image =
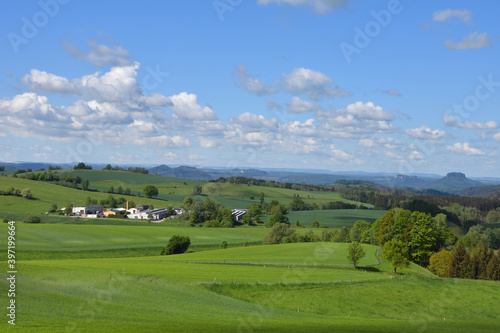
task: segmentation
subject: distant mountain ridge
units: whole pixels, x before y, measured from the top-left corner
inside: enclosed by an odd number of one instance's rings
[[[459,172],[450,172],[444,177],[427,185],[426,188],[453,193],[467,188],[483,186],[484,185],[480,182],[469,179],[463,173]]]

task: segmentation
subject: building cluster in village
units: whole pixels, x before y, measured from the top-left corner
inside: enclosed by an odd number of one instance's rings
[[[139,219],[160,220],[165,219],[168,215],[167,208],[150,209],[149,205],[137,205],[131,208],[129,206],[129,202],[126,203],[126,208],[116,208],[104,210],[103,205],[93,205],[73,207],[71,213],[75,216],[89,218],[105,218],[111,215],[124,215],[130,219]],[[172,208],[176,215],[182,215],[184,209],[180,208]]]
[[[168,209],[166,208],[150,209],[149,205],[137,205],[134,207],[129,207],[129,203],[127,200],[126,208],[116,208],[104,210],[103,205],[96,205],[78,206],[72,208],[72,214],[77,217],[94,218],[106,218],[112,215],[123,215],[127,218],[131,219],[152,220],[156,221],[165,219],[168,215]],[[236,221],[241,221],[243,216],[247,213],[247,209],[233,209],[232,214]],[[183,214],[183,208],[172,208],[173,212],[179,217]]]

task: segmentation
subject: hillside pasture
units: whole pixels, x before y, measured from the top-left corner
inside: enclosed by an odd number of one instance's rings
[[[246,199],[254,197],[255,202],[260,202],[260,194],[264,192],[265,202],[269,202],[272,200],[277,200],[283,204],[287,204],[297,196],[306,202],[311,203],[325,203],[333,201],[338,201],[355,204],[361,204],[354,201],[343,199],[338,192],[306,191],[282,188],[241,184],[221,183],[214,183],[210,182],[203,185],[203,193],[208,196],[217,197],[237,198]],[[368,207],[372,207],[371,205],[363,204]]]
[[[157,175],[136,173],[124,171],[92,170],[63,170],[60,175],[77,176],[89,179],[90,183],[90,188],[102,191],[107,191],[111,185],[116,189],[120,185],[124,188],[130,188],[133,192],[142,191],[146,185],[151,184],[155,185],[159,190],[159,196],[170,194],[185,196],[192,194],[193,185],[201,185],[206,182],[200,181],[167,177]]]
[[[21,212],[31,214],[38,214],[43,213],[49,210],[52,204],[56,204],[60,208],[65,207],[68,203],[72,203],[76,206],[85,204],[87,196],[99,201],[106,198],[110,195],[108,193],[85,191],[80,190],[43,182],[10,177],[0,177],[0,190],[5,191],[11,187],[20,189],[21,191],[25,188],[30,188],[35,200],[28,200],[21,197],[9,196],[0,196],[0,211],[13,212]],[[137,204],[148,204],[157,207],[166,207],[171,205],[178,206],[180,202],[173,202],[142,197],[130,196],[114,194],[115,198],[122,197]]]
[[[229,251],[225,249],[175,255],[162,258],[163,261],[184,261],[222,263],[249,264],[288,265],[333,266],[352,266],[347,259],[347,250],[348,244],[342,243],[298,243],[296,244],[266,245],[254,246],[248,248],[244,247],[234,248]],[[380,264],[376,254],[377,250],[377,246],[363,244],[363,248],[367,254],[359,263],[360,266],[368,265],[372,266]]]

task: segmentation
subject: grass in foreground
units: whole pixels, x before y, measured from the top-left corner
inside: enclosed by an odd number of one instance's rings
[[[425,278],[415,266],[402,278],[395,278],[381,266],[382,273],[349,269],[281,266],[275,267],[236,265],[177,263],[162,257],[140,258],[18,261],[17,298],[17,324],[15,329],[2,322],[1,331],[52,332],[83,331],[122,331],[229,332],[239,331],[268,332],[323,332],[328,331],[351,332],[495,332],[498,327],[498,287],[496,282]],[[304,257],[315,256],[316,250],[291,245],[243,248],[255,256],[267,250],[270,259],[295,258],[296,252],[304,251]],[[239,258],[232,252],[240,249],[229,249],[222,251],[210,251],[214,258]],[[335,251],[326,256],[333,264],[342,261],[340,251]],[[176,257],[195,257],[202,254],[194,253]],[[5,305],[7,295],[2,292],[0,300]],[[7,288],[6,279],[0,281],[0,287]],[[217,283],[209,290],[215,276]],[[242,257],[239,262],[243,264],[246,258]]]

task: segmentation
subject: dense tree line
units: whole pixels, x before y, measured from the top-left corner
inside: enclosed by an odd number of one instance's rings
[[[81,162],[79,163],[73,167],[73,170],[92,170],[92,166],[90,165],[85,165],[85,163]]]
[[[203,224],[204,227],[233,227],[236,221],[232,215],[231,210],[215,200],[207,197],[204,201],[199,201],[195,198],[189,197],[185,197],[183,204],[184,208],[183,219],[194,225],[197,224]]]
[[[22,190],[12,187],[11,187],[5,191],[0,191],[0,195],[7,196],[13,196],[22,197],[26,199],[34,199],[33,195],[30,188],[26,188],[21,191]]]
[[[434,254],[430,259],[431,263],[429,269],[439,276],[446,277],[471,279],[494,280],[500,280],[500,257],[491,249],[482,243],[472,251],[468,252],[462,244],[458,245],[453,253],[443,250]]]
[[[335,188],[330,186],[323,186],[307,184],[303,183],[299,184],[298,183],[282,182],[277,182],[273,180],[268,181],[266,180],[259,179],[240,176],[227,177],[229,178],[221,177],[215,180],[210,180],[210,182],[215,182],[237,184],[245,184],[250,185],[261,186],[290,189],[308,191],[318,191],[335,192]]]
[[[353,204],[340,201],[334,201],[326,203],[308,203],[304,202],[304,200],[299,197],[295,197],[287,206],[288,211],[294,211],[317,210],[319,209],[324,210],[347,209],[368,209],[368,207],[361,205]]]
[[[389,209],[398,207],[400,202],[406,200],[407,196],[403,193],[398,191],[391,193],[384,193],[380,191],[375,191],[371,189],[367,189],[362,187],[348,187],[339,188],[338,191],[342,198],[350,200],[355,201],[371,204],[379,208],[385,209]]]
[[[148,174],[149,174],[149,171],[146,169],[142,167],[138,167],[132,168],[134,167],[129,167],[128,169],[122,168],[124,167],[115,166],[111,166],[111,164],[107,164],[102,170],[115,171],[126,171],[135,173]]]
[[[446,215],[440,214],[433,218],[428,214],[416,211],[412,212],[411,211],[397,208],[389,210],[376,222],[379,226],[378,240],[380,245],[384,247],[384,252],[391,252],[391,248],[395,247],[397,243],[401,243],[405,249],[408,259],[422,266],[427,267],[432,254],[438,251],[442,248],[451,248],[456,241],[456,237],[451,233],[446,224]],[[390,244],[386,249],[385,244]]]
[[[345,187],[337,189],[342,198],[371,204],[375,206],[387,209],[402,207],[403,203],[410,201],[420,200],[441,207],[447,207],[453,204],[458,204],[464,207],[475,208],[483,214],[500,207],[500,200],[496,200],[478,197],[440,196],[422,195],[414,195],[399,189],[385,189],[378,191],[371,189],[360,187]]]

